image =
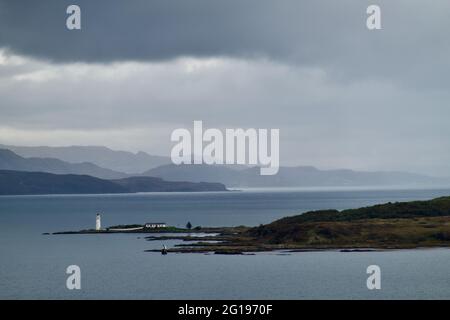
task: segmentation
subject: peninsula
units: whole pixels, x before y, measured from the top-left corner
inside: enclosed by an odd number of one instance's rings
[[[192,230],[169,227],[157,230],[151,229],[141,229],[137,231],[123,231],[137,233],[173,233],[166,235],[153,235],[145,237],[147,241],[180,240],[184,242],[168,249],[168,252],[189,253],[201,253],[212,252],[218,254],[237,254],[266,251],[282,250],[299,251],[334,250],[351,251],[393,249],[409,249],[423,247],[450,247],[450,197],[442,197],[427,201],[420,201],[389,203],[356,209],[352,209],[340,211],[334,210],[311,211],[295,216],[283,218],[268,224],[255,227],[238,227],[204,228],[198,227]],[[72,233],[89,233],[98,232],[109,233],[115,231],[107,231],[86,230]],[[151,252],[158,252],[161,250],[147,250]],[[131,228],[136,226],[120,226]]]
[[[0,170],[0,195],[31,195],[54,194],[108,194],[127,193],[150,192],[192,192],[215,191],[227,191],[227,188],[222,183],[202,182],[172,181],[168,181],[156,177],[138,176],[112,180],[102,179],[88,175],[68,174],[56,174],[44,172],[35,172],[4,170]]]

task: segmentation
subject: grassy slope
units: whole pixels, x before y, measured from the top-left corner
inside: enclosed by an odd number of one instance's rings
[[[339,211],[333,210],[315,211],[292,217],[283,218],[272,223],[249,230],[248,235],[256,238],[258,242],[270,244],[293,244],[309,246],[384,247],[406,247],[450,245],[450,196],[427,201],[419,201],[399,203],[391,203],[364,208]]]

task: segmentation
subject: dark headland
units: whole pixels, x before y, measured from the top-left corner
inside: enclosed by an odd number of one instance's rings
[[[220,183],[198,182],[172,181],[166,181],[160,178],[139,176],[110,180],[102,179],[87,175],[67,174],[55,174],[43,172],[33,172],[4,170],[0,170],[0,195],[29,195],[52,194],[107,194],[126,193],[149,192],[191,192],[214,191],[227,191],[226,186]]]
[[[169,252],[192,253],[200,253],[213,252],[219,254],[238,254],[254,252],[281,250],[300,251],[334,250],[349,251],[359,251],[389,249],[409,249],[423,247],[427,248],[436,247],[450,247],[450,197],[442,197],[433,200],[423,201],[389,203],[356,209],[352,209],[340,211],[334,210],[311,211],[300,215],[283,218],[268,224],[255,227],[236,227],[204,228],[198,227],[192,230],[169,227],[159,230],[144,229],[137,231],[124,231],[135,233],[190,233],[177,235],[153,235],[145,237],[148,241],[175,240],[182,240],[183,243],[168,249]],[[77,232],[63,232],[67,233],[110,233],[116,231],[102,230],[104,231],[84,230]],[[120,226],[124,228],[131,228],[136,226]],[[152,253],[160,250],[147,250]]]

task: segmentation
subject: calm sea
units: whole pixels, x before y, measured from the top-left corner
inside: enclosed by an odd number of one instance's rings
[[[239,192],[207,193],[159,193],[124,195],[14,196],[0,197],[0,298],[75,299],[95,298],[156,299],[335,299],[419,299],[450,299],[450,250],[442,249],[355,253],[325,252],[315,253],[262,253],[246,256],[223,256],[199,254],[171,254],[164,256],[157,253],[145,253],[146,249],[161,248],[162,242],[148,242],[136,235],[42,235],[42,233],[95,227],[95,213],[101,212],[103,225],[161,222],[183,227],[189,220],[194,226],[217,226],[256,225],[310,210],[335,208],[339,209],[352,208],[392,201],[403,201],[429,199],[450,194],[450,189],[430,190],[289,190],[246,190]],[[380,265],[382,275],[381,290],[368,290],[366,286],[366,267],[373,264]],[[70,265],[78,265],[81,269],[81,290],[67,290],[65,269]],[[164,241],[169,247],[177,241]]]

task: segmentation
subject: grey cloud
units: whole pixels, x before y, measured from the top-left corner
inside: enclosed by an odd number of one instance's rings
[[[431,3],[423,0],[376,1],[382,8],[383,30],[371,32],[365,28],[366,7],[374,1],[362,0],[304,0],[233,0],[221,1],[199,0],[138,0],[130,1],[110,0],[106,1],[72,0],[9,1],[0,0],[0,46],[6,47],[15,52],[59,62],[105,62],[129,60],[152,61],[168,60],[182,56],[206,57],[221,56],[244,58],[264,57],[291,64],[311,66],[319,66],[343,81],[361,78],[395,78],[410,85],[421,86],[441,86],[443,82],[448,83],[450,46],[448,38],[450,3],[445,0],[435,0]],[[65,8],[74,2],[82,7],[82,31],[68,31],[65,27]]]
[[[120,149],[143,150],[168,156],[170,149],[170,132],[177,127],[192,128],[193,120],[203,120],[205,127],[232,128],[281,128],[281,159],[284,164],[311,164],[323,167],[346,167],[358,169],[392,169],[431,173],[448,172],[450,126],[448,126],[450,93],[443,91],[420,91],[405,88],[389,82],[371,80],[354,83],[334,81],[321,68],[306,68],[275,63],[267,60],[206,59],[185,59],[158,63],[74,64],[56,65],[26,59],[16,66],[5,63],[6,73],[0,76],[0,95],[2,99],[0,106],[0,128],[14,128],[19,132],[9,134],[9,138],[0,135],[0,142],[14,145],[20,136],[22,144],[46,144],[46,140],[58,145],[96,143]]]

